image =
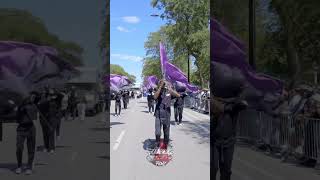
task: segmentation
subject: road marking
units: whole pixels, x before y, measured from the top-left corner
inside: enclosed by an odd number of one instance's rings
[[[122,131],[121,132],[121,133],[116,141],[116,142],[113,147],[113,149],[115,152],[118,148],[125,133],[125,130],[124,130]]]

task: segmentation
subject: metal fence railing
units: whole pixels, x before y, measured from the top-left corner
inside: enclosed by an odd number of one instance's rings
[[[312,159],[317,161],[316,168],[319,169],[320,161],[320,119],[307,118],[307,117],[294,118],[289,115],[283,115],[279,118],[274,118],[265,114],[261,112],[257,112],[253,110],[248,110],[241,113],[239,117],[237,134],[239,140],[244,140],[248,143],[255,145],[266,145],[279,152],[284,152],[282,156],[297,155],[302,156],[307,158]]]
[[[185,107],[190,108],[196,111],[204,113],[209,113],[210,109],[210,99],[208,98],[201,98],[188,96],[184,99],[184,103]]]

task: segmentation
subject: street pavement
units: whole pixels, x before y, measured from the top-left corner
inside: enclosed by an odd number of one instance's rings
[[[170,135],[172,142],[174,152],[172,161],[165,166],[160,167],[154,165],[147,160],[147,150],[145,150],[146,143],[150,139],[155,139],[154,131],[155,127],[155,117],[151,114],[147,114],[147,102],[145,98],[130,101],[128,109],[122,110],[121,117],[114,117],[114,102],[112,102],[110,120],[111,125],[110,134],[110,152],[111,159],[110,163],[111,169],[111,180],[161,180],[165,179],[170,180],[210,180],[210,138],[209,140],[210,131],[209,116],[186,109],[184,111],[183,121],[182,125],[178,126],[172,124]],[[174,121],[172,108],[172,122]]]
[[[38,121],[36,121],[37,135],[37,150],[35,162],[34,174],[29,176],[24,174],[16,175],[13,171],[16,167],[15,145],[16,141],[16,124],[12,123],[4,124],[4,141],[0,143],[0,180],[65,180],[105,180],[109,178],[109,155],[108,148],[109,144],[108,129],[102,121],[106,119],[106,114],[100,114],[94,117],[87,117],[84,123],[78,120],[72,121],[62,121],[61,131],[61,140],[57,142],[56,152],[53,154],[45,153],[40,151],[43,144],[42,131]],[[27,163],[27,148],[25,143],[23,162]]]
[[[283,163],[278,159],[270,156],[262,152],[255,151],[248,147],[238,145],[235,150],[232,171],[233,171],[232,178],[234,180],[258,180],[256,179],[263,180],[300,180],[304,179],[309,180],[320,180],[320,172],[312,168],[309,168],[297,165],[298,164]]]
[[[58,142],[56,152],[52,154],[45,153],[40,151],[43,142],[42,137],[42,131],[38,121],[36,121],[37,134],[37,144],[38,150],[36,154],[34,174],[30,176],[22,174],[17,176],[13,171],[16,167],[15,146],[16,130],[16,124],[12,123],[4,124],[4,137],[2,142],[0,142],[0,180],[61,180],[65,179],[90,180],[156,180],[160,179],[177,180],[190,180],[199,179],[203,180],[210,179],[210,160],[209,155],[210,141],[209,137],[210,127],[209,116],[184,108],[183,125],[177,126],[172,124],[170,134],[173,146],[174,153],[172,161],[164,167],[159,167],[152,164],[146,159],[147,155],[147,151],[145,147],[149,139],[154,139],[154,116],[147,113],[147,106],[146,99],[130,100],[129,108],[122,111],[121,117],[114,117],[114,102],[111,103],[110,128],[105,128],[105,122],[107,113],[98,115],[94,117],[89,117],[83,122],[77,120],[73,121],[62,121],[62,138]],[[281,163],[279,159],[271,157],[261,152],[254,151],[250,147],[237,145],[235,149],[232,173],[232,180],[300,180],[304,179],[313,180],[320,180],[320,172],[313,169],[288,163]],[[24,162],[26,162],[27,154],[25,145],[24,158]],[[110,167],[108,165],[111,156]],[[109,130],[110,132],[110,142],[109,139]]]

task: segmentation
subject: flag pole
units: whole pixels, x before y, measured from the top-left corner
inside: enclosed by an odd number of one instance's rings
[[[162,79],[166,80],[165,74],[165,70],[164,66],[163,57],[161,54],[161,48],[165,48],[164,47],[160,39],[159,44],[160,61],[162,74]]]

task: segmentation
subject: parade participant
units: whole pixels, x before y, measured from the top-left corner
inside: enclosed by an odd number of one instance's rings
[[[17,112],[17,121],[18,125],[17,129],[16,146],[16,153],[18,169],[17,167],[16,172],[18,174],[22,173],[22,163],[24,144],[25,140],[27,140],[28,158],[27,168],[25,172],[25,173],[29,175],[32,174],[34,157],[35,157],[36,135],[36,129],[33,122],[36,118],[35,114],[36,114],[37,109],[34,104],[35,96],[35,94],[31,94],[29,98],[28,98],[18,107]]]
[[[44,144],[44,152],[47,152],[54,153],[55,147],[55,133],[58,121],[59,116],[58,114],[58,110],[57,97],[52,89],[50,89],[49,92],[49,96],[45,99],[41,100],[38,105],[41,114],[40,118],[40,122],[42,125]]]
[[[39,115],[40,123],[42,131],[43,137],[44,147],[43,151],[46,152],[48,152],[48,146],[47,135],[49,131],[48,129],[52,127],[51,126],[48,122],[45,116],[43,115],[45,114],[49,111],[47,103],[48,98],[49,94],[48,89],[45,89],[40,96],[40,99],[38,103],[37,104],[38,110],[39,108]]]
[[[57,96],[56,100],[58,111],[58,116],[56,130],[56,135],[57,139],[60,139],[60,132],[61,124],[61,120],[63,117],[63,110],[62,108],[63,104],[64,94],[61,92],[57,90],[54,90],[55,95]]]
[[[120,116],[121,110],[121,95],[122,97],[121,92],[118,92],[115,96],[115,116]]]
[[[124,91],[121,91],[122,100],[123,104],[123,109],[126,109],[127,108],[127,104],[126,97],[125,98],[126,94]]]
[[[230,180],[231,176],[231,171],[234,149],[236,141],[236,133],[237,119],[240,111],[244,110],[247,106],[247,103],[239,98],[236,99],[229,102],[226,101],[224,102],[213,99],[213,111],[212,115],[214,131],[212,132],[213,138],[213,148],[210,150],[213,150],[213,159],[212,164],[213,162],[214,180],[215,180],[218,171],[220,168],[220,180]]]
[[[131,94],[131,98],[134,99],[134,91],[132,91]]]
[[[159,147],[160,143],[161,132],[161,128],[163,128],[164,136],[164,140],[165,150],[169,142],[170,136],[170,127],[171,107],[171,99],[174,97],[180,97],[180,96],[177,92],[172,89],[171,85],[163,80],[160,80],[158,90],[156,91],[154,95],[154,99],[157,101],[155,111],[155,133],[157,146]]]
[[[129,105],[130,95],[129,91],[127,91],[129,90],[125,91],[125,96],[127,104],[127,107]]]
[[[178,126],[179,125],[182,123],[182,118],[184,103],[184,98],[187,96],[186,93],[182,92],[180,95],[180,97],[176,98],[175,102],[174,103],[174,110],[175,122]]]
[[[65,92],[61,92],[63,96],[61,109],[62,111],[62,113],[64,120],[67,120],[68,116],[68,108],[67,110],[68,106],[68,96],[66,90]]]
[[[77,99],[75,87],[73,86],[72,86],[70,94],[68,98],[68,106],[69,112],[72,117],[72,120],[74,120],[76,116],[76,115]]]
[[[84,95],[83,94],[80,98],[80,100],[77,106],[78,110],[78,116],[81,121],[84,121],[85,119],[85,115],[86,103],[86,99]]]
[[[148,111],[150,114],[154,112],[154,94],[151,88],[150,87],[148,94],[147,95],[148,107]]]

